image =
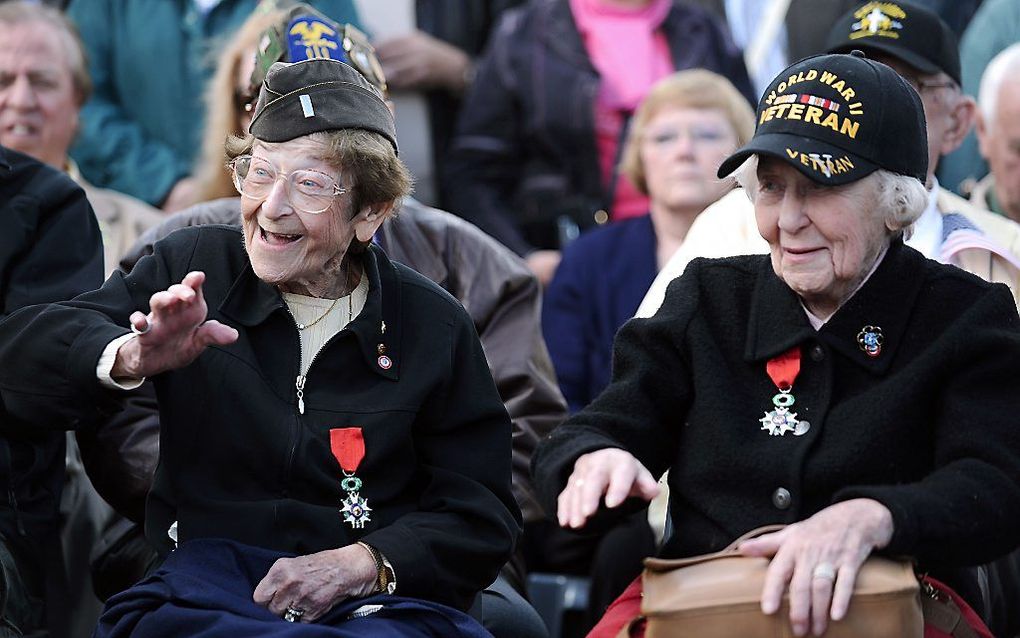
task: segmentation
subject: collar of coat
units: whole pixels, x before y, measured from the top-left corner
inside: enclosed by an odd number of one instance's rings
[[[381,249],[375,246],[370,246],[362,255],[363,270],[369,281],[369,290],[364,308],[345,329],[351,331],[355,335],[368,368],[383,377],[395,381],[399,379],[401,356],[400,348],[401,340],[400,274]],[[258,278],[249,263],[235,280],[219,308],[223,315],[241,325],[251,327],[262,323],[274,312],[287,312],[285,303],[277,289]],[[383,369],[378,363],[380,343],[386,346],[385,354],[392,362],[390,369]]]
[[[0,146],[0,169],[7,173],[10,169],[10,165],[7,158],[7,153],[6,149],[2,146]]]
[[[816,333],[810,325],[798,297],[774,272],[766,255],[754,287],[744,359],[751,362],[768,360],[797,345],[814,340],[821,340],[850,360],[875,374],[884,374],[892,363],[897,349],[903,341],[914,303],[923,283],[920,273],[924,260],[923,256],[903,244],[901,239],[894,239],[883,261],[868,280]],[[870,357],[858,346],[857,335],[865,325],[880,327],[884,338],[881,353],[876,357]]]

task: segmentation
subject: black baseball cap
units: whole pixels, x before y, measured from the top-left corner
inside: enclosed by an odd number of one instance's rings
[[[961,85],[961,66],[958,41],[953,31],[937,14],[926,8],[906,2],[867,2],[839,19],[829,33],[825,50],[830,53],[847,53],[855,49],[870,53],[886,54],[903,61],[923,73],[932,74],[943,72]]]
[[[890,67],[865,57],[859,50],[850,55],[832,54],[809,57],[788,67],[768,86],[758,106],[756,130],[751,140],[724,161],[717,172],[720,178],[729,175],[753,154],[772,156],[786,161],[816,183],[828,185],[846,184],[863,178],[880,168],[926,181],[928,159],[926,129],[923,107],[917,92]]]

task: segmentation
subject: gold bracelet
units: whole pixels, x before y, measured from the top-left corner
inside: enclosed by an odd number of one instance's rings
[[[370,545],[359,540],[357,544],[365,548],[371,555],[375,563],[377,571],[376,588],[374,593],[378,593],[393,594],[396,588],[396,580],[391,566],[386,558],[376,549]]]

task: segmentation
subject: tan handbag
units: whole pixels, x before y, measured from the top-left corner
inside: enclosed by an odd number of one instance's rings
[[[683,559],[646,558],[643,579],[642,615],[647,619],[646,638],[684,637],[711,638],[793,638],[786,598],[777,614],[765,615],[759,607],[769,560],[764,558],[742,556],[736,551],[739,543],[762,534],[780,530],[783,526],[770,526],[754,530],[742,536],[721,552]],[[857,577],[853,597],[845,618],[838,622],[830,622],[826,638],[922,638],[924,631],[919,582],[909,562],[870,557],[863,565]]]

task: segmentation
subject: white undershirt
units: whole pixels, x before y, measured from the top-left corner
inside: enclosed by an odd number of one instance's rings
[[[359,315],[366,303],[368,291],[368,277],[363,275],[360,281],[351,294],[336,300],[313,297],[290,293],[283,293],[283,299],[297,323],[309,326],[299,332],[301,347],[301,375],[306,375],[314,358],[328,340],[345,328],[351,320]]]

